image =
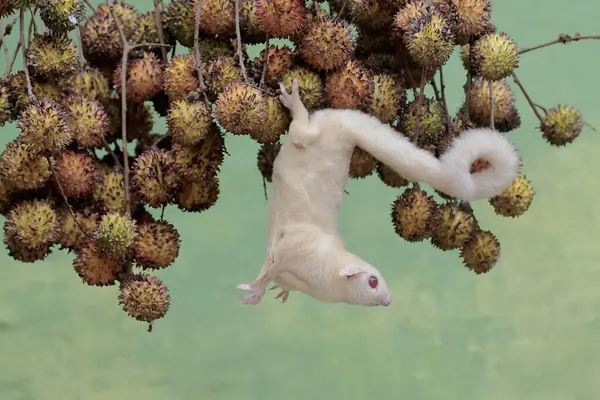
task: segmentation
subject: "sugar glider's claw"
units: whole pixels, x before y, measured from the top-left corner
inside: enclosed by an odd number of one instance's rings
[[[299,84],[297,78],[294,78],[292,85],[292,94],[293,96],[298,95],[299,89]]]
[[[280,288],[276,285],[272,286],[269,290],[270,291],[274,290],[278,288]]]
[[[289,291],[281,290],[279,294],[274,298],[277,299],[281,298],[282,303],[285,303],[287,300],[289,295]]]

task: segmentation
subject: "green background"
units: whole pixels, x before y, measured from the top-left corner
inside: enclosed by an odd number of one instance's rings
[[[510,134],[524,158],[526,173],[538,192],[529,212],[519,219],[498,218],[484,200],[474,204],[481,226],[494,232],[502,243],[501,261],[490,274],[477,276],[463,267],[456,252],[441,253],[426,243],[409,244],[396,237],[389,221],[390,204],[400,192],[383,186],[376,176],[350,183],[341,217],[343,234],[349,248],[379,267],[391,287],[393,302],[389,308],[365,308],[319,303],[297,292],[283,305],[273,299],[273,291],[255,309],[239,303],[235,284],[253,280],[264,257],[266,208],[261,179],[254,163],[258,146],[245,137],[226,138],[229,151],[221,176],[221,197],[217,205],[204,214],[185,214],[169,208],[166,214],[180,232],[184,243],[177,263],[159,274],[172,292],[172,308],[148,335],[145,325],[130,319],[117,305],[117,287],[97,288],[84,286],[71,267],[72,256],[56,251],[44,263],[20,264],[0,253],[0,400],[251,399],[376,399],[546,400],[597,399],[600,392],[600,318],[600,269],[598,181],[600,137],[587,127],[575,144],[559,149],[549,146],[541,137],[536,120],[521,94],[515,91],[523,121],[521,128]],[[588,123],[600,128],[599,41],[590,41],[552,47],[523,55],[518,73],[534,100],[549,108],[559,103],[576,105]],[[541,43],[565,33],[599,34],[600,2],[587,0],[507,0],[494,3],[493,18],[499,29],[508,33],[523,47]],[[456,53],[446,68],[451,111],[459,106],[464,75]],[[0,129],[3,144],[16,135],[14,124]],[[134,1],[141,11],[149,10],[151,1]]]

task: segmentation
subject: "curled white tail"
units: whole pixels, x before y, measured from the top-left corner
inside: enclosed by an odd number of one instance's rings
[[[478,128],[465,131],[455,139],[451,147],[438,160],[433,154],[416,146],[405,137],[388,125],[381,123],[378,119],[367,114],[348,110],[340,110],[344,114],[338,121],[346,132],[352,135],[357,145],[410,181],[423,182],[448,195],[467,201],[496,196],[509,186],[518,174],[519,159],[516,149],[504,135],[492,129]],[[484,171],[471,174],[470,169],[473,162],[479,158],[487,161],[492,165]]]

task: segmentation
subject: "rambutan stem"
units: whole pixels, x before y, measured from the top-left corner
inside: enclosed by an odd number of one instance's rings
[[[419,132],[422,113],[422,108],[424,100],[424,92],[426,81],[426,71],[423,67],[421,74],[421,80],[419,93],[417,98],[416,109],[417,107],[415,119],[416,118],[414,130],[410,138],[414,140],[417,136]]]
[[[440,89],[442,102],[444,109],[446,121],[446,126],[447,132],[449,135],[450,131],[450,128],[452,124],[450,117],[445,91],[446,87],[445,86],[443,71],[442,67],[439,68],[440,78]]]
[[[95,11],[95,7],[93,6],[89,0],[83,0],[84,2],[93,13]]]
[[[120,161],[106,140],[106,138],[104,137],[102,137],[103,144],[108,153],[110,154],[113,159],[113,160],[115,163],[115,165],[118,165],[122,172],[124,170],[123,166]]]
[[[600,35],[583,36],[578,33],[572,36],[567,34],[560,34],[558,39],[551,41],[538,45],[526,48],[519,51],[519,54],[523,54],[531,51],[547,47],[552,45],[559,44],[565,44],[582,40],[595,39],[600,39]]]
[[[194,40],[194,50],[195,60],[198,82],[199,89],[203,95],[206,104],[210,104],[210,103],[206,94],[206,89],[203,77],[202,68],[202,63],[199,40],[200,22],[204,4],[204,0],[198,0],[197,6],[195,12]]]
[[[237,49],[237,54],[238,60],[243,78],[245,83],[248,83],[248,78],[243,58],[242,47],[241,33],[240,26],[240,0],[235,0],[235,13],[236,11],[235,20],[236,31]]]
[[[340,10],[336,16],[334,20],[336,21],[340,19],[343,15],[348,4],[349,0],[345,0],[340,9]]]
[[[263,89],[265,81],[268,67],[268,51],[270,38],[268,34],[266,34],[265,48],[264,63],[261,78],[259,85],[259,88]]]
[[[158,0],[154,0],[155,26],[156,24],[158,36],[160,44],[164,45],[165,43],[164,36],[164,32],[162,24],[162,13],[161,6]],[[161,54],[164,62],[167,62],[167,51],[165,47],[161,47]]]
[[[544,121],[544,120],[537,109],[534,102],[533,101],[525,89],[523,85],[516,75],[517,74],[513,72],[512,76],[514,81],[519,87],[524,96],[540,122],[543,127]]]
[[[31,22],[33,25],[33,32],[38,34],[39,30],[35,17],[35,12],[37,11],[37,7],[34,7],[33,10],[30,6],[29,10],[31,17]],[[30,34],[31,32],[31,24],[30,26]]]
[[[30,76],[27,64],[27,55],[25,41],[25,9],[26,8],[22,7],[19,12],[19,25],[20,37],[19,41],[21,44],[23,65],[23,69],[24,69],[27,88],[27,91],[30,98],[34,98],[34,96]]]
[[[81,28],[79,25],[76,30],[77,38],[79,42],[80,46],[79,46],[80,66],[83,67],[86,65],[86,60],[84,54],[82,42]]]
[[[492,81],[488,81],[489,89],[490,110],[490,126],[493,130],[495,128],[495,124],[494,119],[495,119],[494,114],[494,98],[493,87],[493,83]]]

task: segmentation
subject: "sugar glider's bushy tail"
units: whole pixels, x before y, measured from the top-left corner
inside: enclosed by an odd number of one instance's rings
[[[506,136],[492,129],[478,128],[465,131],[455,139],[452,145],[439,159],[429,152],[419,148],[390,126],[382,123],[376,118],[364,113],[343,109],[343,116],[337,122],[342,125],[342,129],[352,135],[357,145],[410,181],[423,182],[448,195],[467,201],[490,198],[499,194],[508,187],[518,174],[519,158],[516,150]],[[471,174],[471,164],[480,157],[492,165],[484,171]]]

